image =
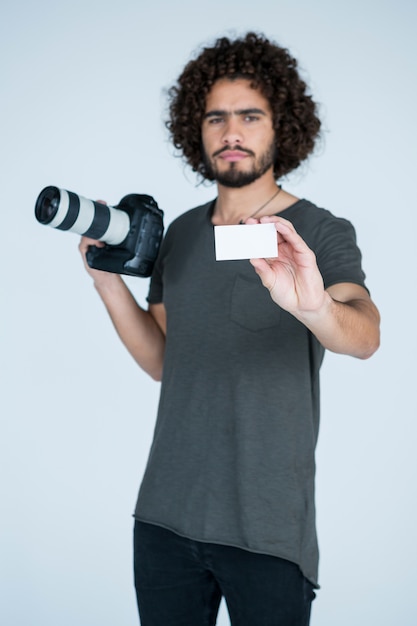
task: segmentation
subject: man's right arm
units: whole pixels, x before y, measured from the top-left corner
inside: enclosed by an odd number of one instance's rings
[[[141,308],[121,277],[117,274],[91,269],[86,262],[85,254],[89,245],[102,245],[98,242],[82,236],[79,247],[87,271],[94,280],[94,285],[107,309],[118,335],[132,356],[141,368],[157,381],[161,380],[164,356],[166,327],[166,316],[164,304],[150,305],[148,310]]]

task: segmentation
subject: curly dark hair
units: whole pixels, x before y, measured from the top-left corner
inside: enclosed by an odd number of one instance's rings
[[[244,36],[233,41],[226,37],[219,38],[212,47],[203,48],[198,57],[188,62],[176,83],[168,90],[169,104],[169,120],[165,123],[175,147],[186,160],[193,170],[201,175],[204,179],[213,180],[212,176],[206,169],[202,152],[201,130],[207,95],[216,81],[221,78],[244,78],[250,80],[252,87],[259,89],[271,106],[276,139],[276,157],[274,165],[274,175],[277,180],[297,168],[304,159],[313,151],[321,124],[317,114],[317,106],[307,92],[307,84],[300,78],[297,68],[297,61],[289,54],[288,50],[268,40],[265,36],[250,32]]]

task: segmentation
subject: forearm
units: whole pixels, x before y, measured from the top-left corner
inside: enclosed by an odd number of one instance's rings
[[[334,299],[329,293],[325,292],[322,305],[317,311],[299,312],[295,315],[316,337],[325,348],[334,352],[354,356],[361,359],[368,359],[379,347],[380,336],[379,327],[379,314],[377,309],[370,299],[360,298],[354,299],[344,302]]]
[[[165,345],[165,335],[150,312],[140,307],[120,276],[114,275],[113,280],[104,282],[95,281],[95,287],[106,307],[118,335],[129,352],[141,368],[156,380],[161,380]]]

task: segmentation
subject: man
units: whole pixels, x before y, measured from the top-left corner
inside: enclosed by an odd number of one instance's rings
[[[360,255],[350,223],[286,192],[275,181],[298,166],[313,150],[320,126],[315,107],[288,51],[253,33],[234,41],[222,37],[189,63],[171,92],[169,129],[174,143],[194,170],[217,185],[216,200],[179,216],[168,228],[152,278],[146,311],[137,304],[120,277],[87,268],[121,338],[139,365],[156,380],[162,380],[160,403],[152,448],[135,511],[135,579],[142,626],[215,625],[220,599],[224,595],[232,623],[247,626],[307,626],[317,581],[318,553],[315,526],[314,491],[314,451],[318,432],[319,410],[318,374],[325,349],[368,359],[379,345],[379,314],[365,287]],[[213,225],[260,223],[274,223],[279,247],[279,258],[215,262]],[[83,238],[80,245],[82,254],[93,241]]]

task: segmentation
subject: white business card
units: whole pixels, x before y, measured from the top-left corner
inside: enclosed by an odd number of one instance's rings
[[[269,223],[265,224],[253,224],[214,226],[216,261],[229,260],[236,260],[256,258],[276,258],[278,254],[277,232],[274,223]]]

